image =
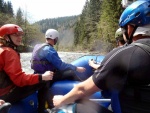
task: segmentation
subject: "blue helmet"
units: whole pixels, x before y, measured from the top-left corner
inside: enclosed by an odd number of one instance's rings
[[[129,24],[137,26],[137,27],[142,26],[149,24],[150,24],[150,0],[140,0],[136,1],[127,7],[123,12],[121,16],[119,21],[119,25],[120,27],[124,27]]]

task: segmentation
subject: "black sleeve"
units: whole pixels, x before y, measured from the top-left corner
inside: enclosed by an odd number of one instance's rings
[[[126,78],[126,74],[127,68],[126,70],[127,64],[126,62],[129,62],[122,59],[124,59],[122,54],[123,54],[122,50],[118,49],[120,50],[117,50],[113,51],[106,55],[106,56],[102,62],[100,68],[97,70],[95,72],[92,76],[93,80],[97,87],[98,87],[102,90],[112,90],[117,89],[117,90],[119,89],[120,90],[123,86],[125,82]]]
[[[42,75],[40,73],[39,78],[39,82],[43,81],[42,80]]]

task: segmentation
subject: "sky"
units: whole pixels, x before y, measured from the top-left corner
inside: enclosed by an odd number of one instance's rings
[[[70,16],[77,15],[82,13],[82,10],[85,4],[86,0],[4,0],[5,2],[10,1],[11,1],[14,11],[15,15],[17,10],[20,7],[22,9],[23,13],[27,15],[28,21],[33,22],[44,19],[49,18],[55,18],[59,17]]]

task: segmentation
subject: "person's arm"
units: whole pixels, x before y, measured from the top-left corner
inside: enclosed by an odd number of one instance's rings
[[[60,107],[64,105],[72,103],[79,99],[86,97],[91,95],[97,91],[100,90],[94,83],[92,79],[92,77],[89,78],[83,82],[80,83],[75,86],[70,92],[63,96],[58,98],[53,98],[53,103],[55,107]]]
[[[86,69],[83,67],[77,67],[73,65],[62,61],[57,52],[55,49],[51,47],[52,48],[47,48],[49,47],[43,49],[46,49],[42,51],[44,52],[41,52],[41,56],[46,56],[46,59],[53,64],[56,68],[60,70],[71,69],[75,71],[82,72],[84,72]]]
[[[81,73],[85,71],[87,69],[83,67],[77,67],[76,70],[77,71]]]
[[[5,65],[3,69],[7,74],[16,86],[22,87],[23,86],[29,85],[33,85],[40,82],[40,81],[45,80],[52,80],[53,78],[53,72],[49,71],[48,71],[41,75],[37,74],[27,74],[24,72],[22,70],[20,59],[19,55],[13,50],[11,49],[7,49],[6,51],[5,49],[2,55],[2,59],[1,59],[4,65]]]

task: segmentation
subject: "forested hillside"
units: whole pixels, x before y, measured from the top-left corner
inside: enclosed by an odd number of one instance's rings
[[[57,45],[57,49],[66,50],[70,50],[71,47],[73,47],[74,41],[74,27],[76,23],[79,16],[71,16],[67,17],[63,17],[48,19],[44,19],[38,22],[35,23],[38,24],[40,27],[40,31],[41,29],[42,33],[45,33],[47,29],[53,28],[51,29],[56,29],[58,30],[60,34],[59,41]]]
[[[115,32],[119,26],[118,27],[118,22],[123,9],[121,5],[121,0],[87,0],[83,8],[82,13],[82,14],[78,16],[66,17],[59,18],[53,19],[48,19],[39,21],[38,24],[40,25],[41,29],[42,32],[46,32],[45,31],[48,27],[57,29],[60,33],[60,42],[58,48],[66,48],[69,50],[81,50],[107,52],[114,48],[116,46],[115,37],[114,38]],[[73,43],[68,41],[73,39]]]
[[[75,29],[75,39],[74,44],[85,49],[87,49],[93,51],[101,51],[99,52],[109,51],[113,48],[114,48],[116,44],[114,34],[115,36],[115,31],[117,30],[118,26],[119,19],[123,9],[121,5],[121,0],[91,0],[89,1],[87,0],[81,15],[80,16],[80,20],[78,21],[77,22]]]
[[[27,15],[28,16],[26,12],[22,11],[21,7],[20,9],[19,7],[16,14],[14,14],[13,9],[13,7],[11,1],[5,2],[3,1],[5,0],[0,0],[0,26],[1,26],[5,24],[16,24],[22,27],[22,28],[24,32],[23,41],[21,46],[19,47],[21,52],[25,51],[29,51],[28,48],[31,48],[32,51],[32,47],[35,43],[43,41],[41,38],[42,36],[43,38],[43,35],[40,30],[38,25],[34,24],[30,24],[27,19]]]
[[[12,23],[17,24],[23,28],[24,32],[22,47],[24,51],[24,47],[30,47],[32,48],[35,44],[40,43],[45,41],[44,36],[45,31],[50,28],[52,28],[57,29],[60,33],[60,38],[59,42],[56,47],[58,50],[69,51],[94,51],[107,52],[111,50],[111,49],[115,47],[115,37],[114,39],[115,32],[118,27],[118,22],[123,9],[121,5],[121,0],[87,0],[80,15],[71,16],[67,17],[54,18],[41,20],[32,24],[27,21],[28,14],[20,8],[18,10],[16,15],[14,15],[13,11],[13,7],[11,3],[12,2],[5,2],[2,0],[0,0],[0,26],[7,23]]]

